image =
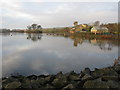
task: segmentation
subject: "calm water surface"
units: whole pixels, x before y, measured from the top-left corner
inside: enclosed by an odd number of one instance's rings
[[[16,74],[18,73],[24,75],[28,75],[35,74],[39,75],[40,74],[55,74],[59,72],[59,71],[63,71],[64,73],[69,72],[73,70],[79,73],[82,70],[86,67],[89,67],[90,69],[99,68],[105,67],[113,64],[114,60],[114,58],[118,57],[118,48],[117,41],[113,40],[98,40],[94,39],[90,40],[86,39],[82,39],[78,37],[76,38],[72,36],[69,37],[57,36],[42,34],[24,34],[10,33],[12,34],[4,35],[0,35],[2,38],[2,54],[3,76],[8,76],[12,74]]]

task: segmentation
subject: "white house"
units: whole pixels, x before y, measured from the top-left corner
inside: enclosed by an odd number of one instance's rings
[[[108,32],[108,28],[107,27],[95,26],[92,28],[91,27],[91,32],[96,34],[97,33],[101,33]]]

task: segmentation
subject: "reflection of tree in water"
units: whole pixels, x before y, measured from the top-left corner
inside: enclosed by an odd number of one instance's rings
[[[32,41],[36,41],[41,40],[42,36],[42,34],[38,33],[29,33],[27,39],[31,39]]]
[[[4,36],[9,36],[11,34],[8,32],[6,33],[0,33]]]
[[[82,44],[83,43],[83,39],[79,38],[74,38],[74,46],[77,47],[79,45],[77,44]]]
[[[99,43],[99,46],[101,50],[112,50],[112,44],[108,42],[109,43]]]
[[[107,51],[112,50],[113,44],[109,41],[111,40],[100,40],[92,39],[91,41],[91,45],[92,44],[99,46],[101,50],[109,50]]]
[[[76,47],[79,45],[77,44],[82,44],[82,43],[87,41],[87,40],[93,45],[97,46],[102,50],[109,50],[107,51],[113,50],[111,49],[115,46],[118,46],[118,40],[106,39],[99,39],[93,38],[95,39],[90,39],[83,37],[79,37],[72,35],[70,35],[69,38],[72,38],[70,39],[74,40],[73,46],[74,45]]]

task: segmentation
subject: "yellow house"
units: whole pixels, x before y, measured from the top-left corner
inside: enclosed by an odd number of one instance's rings
[[[86,28],[88,26],[86,24],[82,24],[82,27]]]

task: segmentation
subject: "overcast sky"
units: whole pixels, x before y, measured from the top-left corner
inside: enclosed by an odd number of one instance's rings
[[[80,23],[89,23],[93,22],[97,20],[101,21],[103,23],[113,22],[117,22],[118,20],[118,3],[116,2],[43,2],[39,2],[36,0],[32,0],[20,1],[22,2],[15,0],[17,1],[11,0],[6,0],[2,1],[2,7],[0,7],[0,8],[2,11],[2,27],[4,28],[8,28],[12,29],[14,28],[18,28],[22,29],[23,27],[25,30],[26,26],[30,25],[34,23],[41,24],[43,28],[56,27],[72,26],[72,25],[74,21],[78,21]],[[102,1],[104,0],[100,0]],[[109,0],[110,1],[112,0]]]

